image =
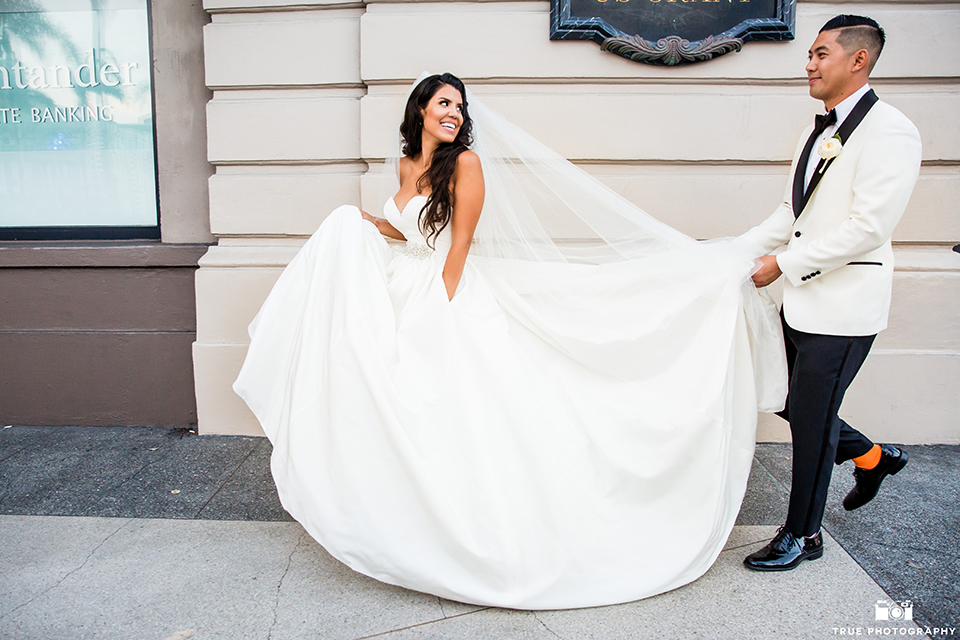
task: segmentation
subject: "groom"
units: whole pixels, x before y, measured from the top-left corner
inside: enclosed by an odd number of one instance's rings
[[[856,485],[842,502],[846,510],[857,509],[873,499],[886,475],[895,474],[907,464],[908,454],[891,445],[876,445],[837,416],[844,394],[866,358],[877,333],[886,327],[892,287],[893,265],[891,235],[906,206],[918,176],[922,145],[916,128],[901,112],[879,100],[867,80],[883,48],[885,33],[873,19],[841,14],[826,23],[811,47],[806,68],[810,95],[824,103],[826,114],[817,116],[815,125],[804,132],[796,151],[784,201],[768,219],[742,236],[769,252],[786,243],[783,253],[762,256],[753,280],[761,288],[785,275],[781,315],[790,377],[786,409],[778,415],[789,421],[793,440],[793,476],[786,524],[766,547],[744,559],[745,566],[758,571],[784,571],[824,554],[820,530],[833,464],[854,460]]]

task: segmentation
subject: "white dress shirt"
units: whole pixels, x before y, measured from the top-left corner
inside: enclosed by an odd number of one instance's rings
[[[837,122],[826,127],[814,145],[809,157],[805,175],[805,190],[809,185],[811,180],[821,159],[817,150],[823,141],[835,135],[839,127],[849,115],[859,101],[870,89],[869,83],[865,85],[840,103],[835,108],[837,118]]]

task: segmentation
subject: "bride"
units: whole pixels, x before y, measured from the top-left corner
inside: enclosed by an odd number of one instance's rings
[[[252,324],[250,350],[234,388],[256,415],[274,447],[271,466],[282,504],[329,553],[352,568],[384,582],[473,604],[530,609],[585,607],[631,601],[667,591],[697,579],[713,564],[731,531],[743,497],[754,450],[757,409],[778,410],[785,396],[786,374],[776,309],[749,281],[754,259],[763,249],[730,242],[699,243],[654,220],[476,100],[456,76],[425,76],[409,94],[390,177],[396,181],[379,219],[349,205],[332,212],[283,273]]]

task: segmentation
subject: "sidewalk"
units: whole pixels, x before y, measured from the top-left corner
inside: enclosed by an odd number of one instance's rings
[[[960,554],[953,542],[960,527],[960,446],[910,446],[911,464],[885,483],[881,495],[866,508],[847,514],[839,503],[854,481],[847,466],[835,473],[825,521],[825,556],[788,573],[758,574],[744,569],[741,558],[766,543],[784,519],[790,468],[789,445],[759,445],[739,521],[717,563],[701,580],[661,596],[623,605],[567,611],[527,612],[469,606],[389,586],[355,573],[334,560],[279,507],[269,470],[269,443],[263,438],[197,436],[186,430],[146,428],[11,428],[0,431],[0,638],[234,639],[487,638],[552,640],[670,638],[824,638],[853,636],[922,637],[960,637]],[[876,601],[912,601],[914,621],[876,621]]]

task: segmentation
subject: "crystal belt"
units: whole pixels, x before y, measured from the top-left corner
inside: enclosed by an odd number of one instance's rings
[[[415,259],[423,260],[428,258],[435,253],[428,245],[421,243],[408,242],[403,246],[403,254]]]

